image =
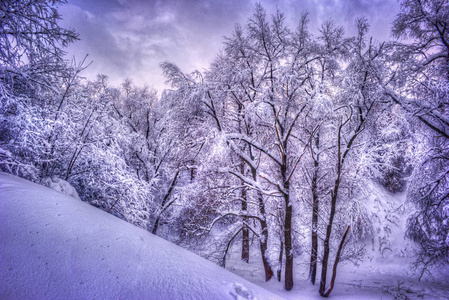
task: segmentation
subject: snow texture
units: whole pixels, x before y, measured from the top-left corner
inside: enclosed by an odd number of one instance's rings
[[[0,299],[277,299],[281,298],[241,278],[190,252],[74,198],[8,174],[0,172]]]

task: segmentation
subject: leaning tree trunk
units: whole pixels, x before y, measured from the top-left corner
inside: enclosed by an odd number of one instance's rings
[[[267,250],[268,246],[268,228],[267,223],[264,216],[265,216],[265,208],[264,208],[262,195],[259,195],[259,208],[263,216],[261,222],[260,220],[261,230],[260,247],[263,264],[265,273],[265,277],[266,281],[268,281],[272,278],[274,274],[271,266],[269,262]]]
[[[327,277],[327,272],[328,264],[330,249],[330,241],[332,230],[333,222],[336,210],[336,203],[341,179],[342,167],[343,164],[341,152],[341,130],[344,124],[340,124],[338,131],[338,137],[337,152],[338,156],[337,169],[337,177],[334,184],[334,188],[331,192],[331,207],[330,211],[329,220],[326,231],[326,236],[324,242],[324,248],[322,264],[322,269],[320,285],[319,293],[323,296],[325,293],[325,289]]]
[[[268,243],[268,232],[267,225],[266,221],[262,221],[261,224],[261,231],[262,229],[261,235],[262,235],[260,239],[260,247],[262,258],[264,268],[265,276],[266,281],[268,281],[272,278],[274,274],[271,266],[269,262],[267,253]]]
[[[331,292],[332,291],[334,286],[337,273],[337,267],[341,256],[341,252],[344,245],[345,240],[350,229],[350,226],[348,226],[347,229],[344,234],[340,243],[337,253],[333,268],[333,272],[331,281],[330,286],[327,292],[326,292],[320,295],[327,298]]]
[[[330,239],[332,231],[332,227],[336,209],[336,192],[331,192],[331,209],[329,218],[329,222],[327,226],[326,232],[326,236],[324,242],[324,248],[322,264],[322,269],[320,285],[319,293],[323,296],[325,292],[326,283],[327,279],[327,273],[328,265],[330,250]]]

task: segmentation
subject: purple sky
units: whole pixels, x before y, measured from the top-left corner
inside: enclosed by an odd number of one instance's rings
[[[147,84],[161,91],[165,88],[164,81],[159,64],[164,61],[174,62],[185,72],[205,69],[221,47],[223,36],[231,34],[236,23],[244,24],[250,15],[256,1],[250,0],[68,0],[69,3],[60,7],[60,12],[63,17],[62,26],[76,29],[82,39],[68,48],[68,58],[80,60],[87,54],[93,63],[82,75],[92,79],[99,73],[109,75],[111,84],[120,84],[125,78],[129,78],[139,85]],[[324,20],[331,18],[344,27],[348,35],[355,33],[355,19],[365,15],[371,25],[370,33],[375,39],[384,40],[389,38],[391,24],[399,10],[399,4],[394,0],[260,0],[269,14],[278,8],[285,14],[287,22],[292,29],[296,27],[302,10],[308,10],[311,21],[310,28],[314,33]]]

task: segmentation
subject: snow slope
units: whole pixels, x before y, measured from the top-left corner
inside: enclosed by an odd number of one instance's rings
[[[81,201],[43,186],[38,185],[8,174],[0,173],[0,299],[175,299],[279,299],[281,298],[229,272],[200,257]]]

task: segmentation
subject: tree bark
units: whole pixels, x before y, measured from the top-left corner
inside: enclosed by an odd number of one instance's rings
[[[327,298],[333,289],[335,282],[337,272],[337,268],[340,258],[342,249],[344,245],[344,242],[348,233],[350,229],[350,226],[348,226],[347,229],[344,234],[339,246],[334,264],[333,269],[333,273],[331,281],[330,286],[327,292],[323,294],[320,295]]]
[[[261,223],[262,231],[262,236],[260,240],[260,247],[262,258],[264,268],[265,276],[265,280],[268,281],[272,278],[274,273],[273,272],[271,265],[269,263],[268,257],[266,252],[268,243],[267,242],[268,234],[266,221]]]
[[[242,232],[242,250],[241,257],[242,261],[246,262],[247,264],[249,261],[249,247],[250,249],[249,242],[249,230],[247,226],[248,219],[247,217],[243,217]],[[246,215],[247,211],[247,195],[246,190],[244,187],[242,190],[242,206],[241,204],[242,214]]]
[[[265,219],[265,209],[262,196],[259,192],[259,208],[263,217],[261,221],[260,220],[261,230],[260,247],[263,264],[264,265],[265,277],[266,281],[268,281],[273,277],[274,273],[270,264],[269,263],[268,254],[266,251],[268,247],[268,228],[267,223]]]
[[[285,289],[288,291],[293,288],[293,262],[292,239],[292,206],[290,202],[289,191],[289,182],[287,179],[287,167],[285,163],[281,167],[281,173],[283,181],[285,209],[284,232],[285,254],[285,277],[284,275],[285,283]],[[283,161],[286,161],[285,156]]]
[[[226,247],[225,251],[223,255],[222,262],[221,266],[224,268],[226,267],[226,260],[227,254],[230,248],[233,241],[236,237],[243,229],[243,227],[241,227],[237,232],[236,231],[228,242],[226,246]]]
[[[247,225],[248,219],[247,217],[243,217],[242,232],[242,249],[241,258],[243,262],[249,263],[249,230]],[[242,188],[241,197],[242,197],[241,206],[242,214],[245,215],[247,214],[247,191],[245,187]],[[242,158],[242,162],[240,165],[240,172],[242,176],[245,176],[245,164]],[[239,115],[242,115],[243,107],[242,103],[238,103],[238,111]],[[239,127],[239,133],[242,133],[242,126],[241,122],[242,122],[241,118],[238,119]],[[244,186],[244,182],[242,180],[242,186]]]
[[[320,290],[319,288],[320,295],[324,295],[327,277],[327,273],[328,263],[330,251],[330,239],[332,231],[333,220],[335,215],[336,207],[336,202],[338,187],[340,182],[339,175],[335,185],[334,191],[331,191],[331,209],[329,218],[329,222],[327,226],[326,235],[324,242],[324,248],[322,264],[322,269],[320,285]]]
[[[291,290],[293,287],[293,262],[292,239],[291,233],[292,213],[292,207],[286,198],[286,206],[287,204],[284,228],[285,252],[286,256],[285,273],[285,287],[287,291]]]
[[[176,184],[177,179],[180,172],[179,170],[178,170],[175,175],[165,196],[161,204],[161,211],[157,217],[153,226],[152,233],[152,234],[156,235],[159,225],[160,219],[162,215],[162,213],[169,207],[165,207],[166,203],[172,192]]]
[[[319,152],[314,159],[314,171],[312,181],[312,242],[311,254],[310,269],[310,277],[312,284],[315,284],[316,279],[317,267],[318,245],[318,221],[319,205],[319,201],[317,187],[317,182],[319,166]],[[318,133],[315,140],[315,144],[318,151],[319,145],[319,135]]]
[[[283,260],[284,244],[281,237],[280,245],[279,260],[278,259],[279,263],[277,273],[277,278],[280,283],[281,279],[281,275]]]
[[[348,123],[351,118],[352,114],[352,109],[351,114],[347,120],[343,123],[340,123],[338,130],[337,152],[338,156],[337,167],[337,177],[335,181],[333,190],[331,190],[331,206],[328,225],[327,224],[326,236],[324,242],[324,247],[321,278],[320,287],[319,291],[320,295],[324,295],[325,291],[325,287],[327,278],[327,272],[329,256],[330,251],[329,246],[332,229],[333,222],[336,210],[336,204],[341,178],[342,170],[345,159],[351,148],[352,144],[357,136],[360,132],[361,127],[363,123],[363,119],[361,119],[361,123],[359,124],[357,129],[347,144],[345,152],[342,157],[341,144],[341,131],[344,125]]]
[[[273,277],[274,273],[270,264],[269,263],[268,255],[266,251],[268,247],[268,228],[265,215],[266,217],[265,207],[263,199],[263,196],[260,191],[257,191],[258,204],[261,217],[260,224],[261,228],[260,247],[263,265],[264,266],[265,276],[266,281],[269,281]],[[257,173],[255,169],[251,168],[252,176],[253,176],[253,180],[257,180]]]

